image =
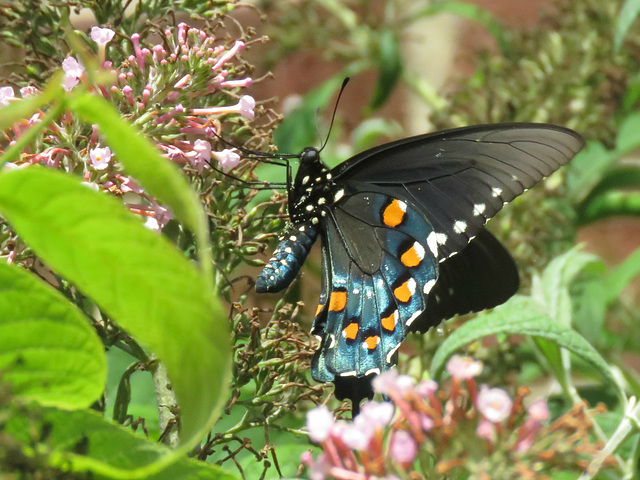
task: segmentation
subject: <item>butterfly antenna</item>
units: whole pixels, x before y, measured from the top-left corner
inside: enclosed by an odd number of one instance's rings
[[[342,84],[337,97],[332,116],[328,133],[324,142],[320,147],[319,152],[320,152],[324,149],[328,142],[334,123],[337,111],[338,105],[340,101],[342,95],[347,85],[350,80],[350,77],[345,77]]]

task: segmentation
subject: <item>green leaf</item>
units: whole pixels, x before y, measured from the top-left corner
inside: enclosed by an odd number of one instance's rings
[[[557,322],[569,327],[572,322],[572,308],[569,287],[575,278],[587,265],[600,263],[598,258],[594,255],[580,251],[581,246],[577,246],[565,253],[553,259],[545,269],[540,280],[534,279],[534,285],[532,289],[532,295],[537,302],[544,307],[547,314]]]
[[[24,399],[33,400],[45,405],[69,409],[89,407],[102,394],[106,378],[106,359],[103,345],[95,332],[81,312],[59,293],[37,277],[16,267],[0,262],[0,368],[2,380],[11,383],[13,394]]]
[[[182,220],[196,235],[201,257],[201,266],[205,274],[205,281],[211,278],[210,272],[211,264],[207,222],[202,207],[192,192],[186,179],[175,165],[160,156],[159,151],[134,127],[121,118],[120,114],[111,104],[101,97],[84,93],[73,97],[69,102],[69,108],[87,122],[98,125],[101,133],[107,138],[109,146],[112,147],[120,162],[132,176],[142,184],[147,192],[157,200],[171,207],[176,216]]]
[[[285,153],[298,153],[307,147],[318,143],[318,133],[315,121],[315,112],[317,108],[324,108],[328,105],[331,98],[341,85],[345,77],[344,73],[339,73],[326,81],[321,85],[308,92],[304,97],[301,104],[286,116],[285,120],[281,123],[275,131],[273,137],[279,151]]]
[[[607,275],[604,284],[608,302],[612,302],[619,298],[625,288],[636,278],[640,275],[640,248],[639,248],[616,267]]]
[[[398,39],[392,30],[386,29],[380,33],[379,46],[379,52],[377,52],[377,63],[378,75],[373,94],[369,102],[369,110],[375,110],[384,105],[392,93],[401,75],[402,69],[402,58],[400,46]]]
[[[182,440],[186,447],[195,445],[210,428],[219,414],[230,372],[230,357],[226,315],[213,296],[209,281],[162,236],[148,230],[116,200],[82,185],[79,180],[59,172],[37,167],[8,171],[0,175],[0,212],[20,235],[49,266],[75,284],[142,344],[156,354],[166,366],[181,409]]]
[[[29,431],[48,431],[44,445],[39,445],[38,455],[46,454],[51,465],[67,471],[80,472],[90,471],[95,474],[112,478],[129,479],[128,472],[145,472],[145,480],[232,480],[236,478],[220,467],[203,462],[182,458],[162,471],[156,473],[147,465],[156,464],[173,454],[167,447],[149,440],[105,419],[97,413],[88,410],[68,412],[52,409],[44,409],[36,412],[38,420],[36,425],[25,425],[25,418],[14,418],[8,422],[6,432],[28,447],[33,441]]]
[[[606,150],[604,146],[599,142],[589,141],[583,150],[578,153],[566,168],[567,176],[568,197],[575,206],[584,200],[598,183],[606,171],[613,163],[618,156],[613,152]]]
[[[372,147],[384,137],[399,137],[402,133],[402,128],[395,122],[380,118],[371,118],[363,121],[351,132],[351,143],[353,151],[360,152]]]
[[[288,114],[285,119],[274,132],[274,142],[278,147],[278,151],[285,153],[299,153],[305,148],[319,143],[318,138],[319,133],[316,126],[316,109],[326,109],[332,97],[341,86],[345,78],[355,75],[365,68],[365,64],[354,62],[327,80],[319,86],[309,91],[303,98],[301,104]]]
[[[476,318],[464,324],[450,335],[437,350],[431,365],[431,373],[433,378],[439,378],[447,361],[453,354],[466,345],[489,335],[500,334],[512,334],[527,335],[546,339],[578,355],[594,366],[605,379],[615,385],[615,381],[606,362],[588,342],[574,330],[556,321],[544,312],[542,308],[533,299],[516,295],[506,303],[487,314]]]
[[[619,50],[628,31],[640,12],[640,0],[626,0],[620,12],[615,26],[614,47],[615,51]]]
[[[640,146],[640,112],[634,112],[626,117],[620,126],[616,143],[616,149],[618,157],[634,150]]]
[[[607,190],[603,192],[595,194],[588,199],[584,204],[580,206],[580,215],[579,220],[580,224],[588,224],[606,218],[617,216],[633,216],[640,217],[640,192],[630,191]]]

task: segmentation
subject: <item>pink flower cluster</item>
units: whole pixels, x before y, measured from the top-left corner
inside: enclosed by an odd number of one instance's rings
[[[203,176],[209,174],[212,162],[216,162],[221,171],[226,172],[240,165],[241,157],[237,150],[228,148],[214,149],[214,144],[219,144],[218,135],[222,135],[222,121],[238,123],[238,118],[254,120],[256,103],[251,95],[237,95],[237,89],[248,87],[253,83],[251,77],[245,76],[236,57],[246,46],[240,39],[229,46],[199,29],[180,23],[177,27],[167,28],[158,44],[146,46],[138,33],[130,36],[130,54],[117,67],[108,59],[119,52],[116,45],[107,50],[117,33],[108,28],[92,27],[90,37],[97,47],[99,64],[114,74],[115,84],[110,86],[90,85],[85,67],[77,58],[70,56],[64,59],[61,64],[63,72],[62,86],[68,93],[82,83],[88,89],[100,93],[117,107],[123,116],[145,133],[169,159],[185,167],[190,175]],[[65,133],[60,130],[68,126],[77,136],[77,127],[73,125],[73,119],[67,115],[59,125],[59,130],[46,135],[40,151],[22,158],[28,160],[25,165],[37,163],[76,172],[81,165],[84,182],[96,189],[119,194],[127,193],[127,184],[131,179],[121,174],[121,168],[108,146],[102,146],[98,127],[94,125],[92,135],[78,136],[89,140],[83,145],[77,145],[75,153],[63,140]],[[126,205],[133,211],[147,217],[146,225],[154,229],[161,229],[171,217],[171,213],[151,199],[143,196]],[[0,87],[0,107],[19,100],[11,86]],[[40,111],[29,120],[14,126],[13,131],[16,138],[32,124],[39,121],[42,115]],[[33,87],[26,87],[19,91],[24,99],[38,91]],[[77,158],[84,159],[84,164],[77,165]]]
[[[473,462],[468,453],[476,450],[481,456],[478,461],[500,449],[515,458],[524,456],[535,441],[543,425],[551,417],[544,400],[538,400],[525,409],[523,400],[526,393],[524,388],[513,400],[505,390],[481,385],[479,389],[474,378],[482,372],[482,363],[467,357],[453,356],[446,366],[452,378],[443,387],[431,379],[417,383],[410,376],[397,374],[394,370],[383,373],[373,380],[374,391],[386,395],[390,402],[366,402],[353,422],[336,421],[326,406],[319,407],[307,413],[307,427],[311,440],[321,445],[322,452],[315,460],[308,451],[301,460],[307,465],[312,480],[331,478],[343,480],[392,479],[398,475],[404,478],[411,470],[425,471],[425,465],[432,465],[435,473],[442,474],[463,466],[465,459],[469,460],[467,472],[474,471]],[[473,443],[473,448],[465,448],[463,443]],[[478,449],[479,439],[484,446]]]

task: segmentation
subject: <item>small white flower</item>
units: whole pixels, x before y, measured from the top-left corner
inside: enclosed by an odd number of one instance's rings
[[[97,170],[103,170],[107,168],[109,164],[111,157],[111,152],[109,147],[96,147],[90,151],[90,158],[92,166]]]
[[[111,41],[116,32],[108,28],[103,28],[96,26],[92,27],[90,35],[92,40],[100,46],[104,46]]]
[[[71,76],[77,77],[81,77],[85,70],[81,63],[73,57],[67,57],[62,63],[62,68],[66,75]]]
[[[211,152],[212,156],[213,156],[217,159],[220,166],[224,172],[228,171],[230,169],[235,168],[239,164],[240,160],[240,155],[236,153],[233,149],[226,149],[220,152]]]
[[[511,412],[513,402],[507,393],[507,392],[499,388],[489,388],[483,384],[477,398],[477,409],[487,421],[494,423],[499,423],[508,417]]]
[[[245,95],[240,98],[238,105],[240,114],[246,118],[250,120],[254,120],[254,109],[256,105],[255,99],[249,95]]]
[[[15,94],[13,88],[10,86],[6,86],[4,87],[0,87],[0,105],[8,105],[10,101],[10,100],[15,98]]]

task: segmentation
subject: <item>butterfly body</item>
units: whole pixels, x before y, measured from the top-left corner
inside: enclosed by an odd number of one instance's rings
[[[306,149],[300,156],[300,167],[288,190],[290,226],[264,270],[257,279],[256,290],[273,292],[284,288],[294,279],[318,235],[322,243],[322,287],[312,331],[322,342],[312,361],[312,376],[318,381],[335,383],[337,398],[351,398],[355,408],[361,399],[372,395],[370,378],[395,365],[397,349],[410,331],[423,331],[454,315],[496,306],[514,294],[519,285],[517,270],[508,252],[483,226],[507,203],[567,162],[582,148],[583,140],[578,134],[565,128],[538,124],[498,124],[462,128],[404,139],[362,152],[330,170],[322,163],[317,149]]]

